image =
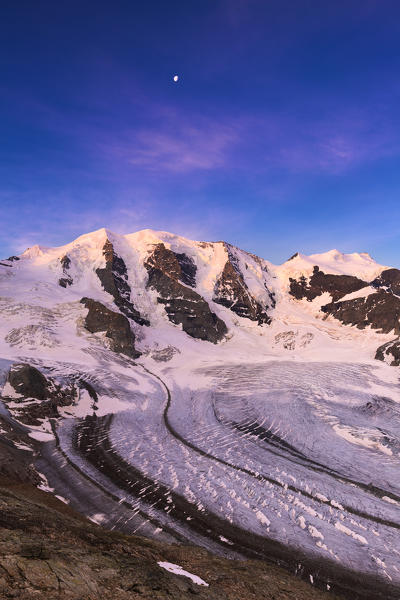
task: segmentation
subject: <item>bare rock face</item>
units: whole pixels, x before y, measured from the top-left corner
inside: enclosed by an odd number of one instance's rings
[[[400,366],[400,339],[396,339],[383,345],[378,348],[376,352],[375,359],[387,362],[392,366]]]
[[[8,376],[8,381],[15,391],[25,397],[31,397],[40,400],[45,400],[49,395],[50,382],[47,379],[38,369],[28,364],[14,365]]]
[[[68,272],[68,271],[70,267],[71,261],[68,255],[64,255],[60,260],[63,270],[63,277],[59,279],[59,282],[58,282],[60,286],[65,288],[73,283],[73,280],[71,276]]]
[[[333,301],[321,307],[322,312],[334,317],[346,325],[352,325],[362,329],[369,326],[384,333],[388,333],[392,331],[396,334],[400,334],[400,298],[395,294],[400,293],[400,271],[396,269],[389,269],[384,272],[372,282],[365,282],[353,276],[324,274],[316,265],[312,275],[308,280],[303,276],[297,280],[290,278],[290,294],[299,300],[305,298],[310,302],[325,292],[330,293]],[[362,289],[368,286],[375,287],[377,291],[366,296],[349,300],[340,300],[346,295]]]
[[[392,331],[399,336],[400,332],[400,298],[382,290],[375,292],[364,298],[357,298],[352,300],[333,302],[322,307],[321,309],[324,313],[329,314],[336,318],[346,325],[354,325],[361,329],[370,326],[374,329],[380,330],[383,333],[388,333]]]
[[[39,476],[32,464],[32,457],[29,452],[22,451],[15,447],[10,443],[6,443],[4,440],[0,440],[0,481],[3,479],[26,483],[30,483],[34,485],[39,485],[41,481]],[[0,420],[1,425],[3,425]]]
[[[191,257],[183,253],[175,253],[171,250],[167,249],[164,244],[157,244],[153,252],[146,262],[146,268],[152,267],[161,269],[165,273],[172,279],[194,288],[196,284],[196,279],[197,267]]]
[[[9,370],[7,381],[14,391],[11,397],[7,397],[3,390],[2,400],[7,404],[12,401],[13,408],[11,410],[14,417],[19,421],[25,424],[32,425],[39,425],[42,418],[58,418],[58,408],[71,405],[76,398],[76,390],[74,386],[61,388],[52,378],[48,378],[36,368],[28,364],[16,364]]]
[[[212,312],[207,302],[196,292],[180,282],[194,282],[196,269],[190,258],[185,255],[179,255],[165,248],[164,244],[157,244],[153,252],[145,263],[149,276],[147,287],[157,290],[158,296],[157,301],[164,306],[169,320],[175,324],[182,325],[182,329],[192,337],[216,343],[222,339],[227,332],[226,324]]]
[[[10,256],[9,258],[1,260],[0,263],[0,265],[6,267],[11,268],[13,267],[13,263],[14,261],[18,261],[21,259],[17,256]]]
[[[85,327],[90,333],[106,332],[106,337],[110,339],[111,349],[116,352],[124,354],[132,358],[136,358],[141,355],[135,348],[135,336],[131,329],[128,318],[120,313],[114,312],[109,309],[99,302],[85,297],[80,300],[88,309],[88,313],[85,319]]]
[[[96,273],[100,280],[104,289],[113,296],[116,305],[124,315],[141,325],[150,326],[149,321],[142,317],[139,311],[136,309],[131,301],[131,289],[128,282],[128,275],[126,265],[122,258],[115,253],[112,243],[108,240],[104,243],[103,252],[106,262],[105,268],[96,269]]]
[[[310,302],[327,291],[331,295],[334,302],[348,294],[359,290],[369,285],[367,282],[361,280],[356,277],[347,275],[340,275],[326,274],[320,270],[318,266],[314,266],[313,274],[308,280],[304,275],[297,279],[289,278],[290,284],[289,293],[297,299],[301,299],[305,298]]]
[[[271,319],[267,313],[265,307],[262,307],[251,294],[246,284],[243,276],[233,255],[229,256],[228,252],[229,259],[226,263],[222,272],[215,285],[214,290],[213,301],[228,308],[241,317],[255,321],[259,324],[271,324]],[[273,300],[271,297],[271,303],[273,306]]]
[[[392,268],[394,269],[388,269],[382,272],[371,284],[374,287],[379,288],[383,288],[392,293],[400,296],[400,270]]]

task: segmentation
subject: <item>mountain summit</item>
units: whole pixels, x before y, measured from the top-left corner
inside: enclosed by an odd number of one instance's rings
[[[9,298],[8,305],[18,303],[24,308],[14,314],[12,321],[3,321],[1,343],[6,354],[33,347],[42,353],[48,348],[62,351],[66,338],[77,353],[90,341],[132,356],[151,351],[154,346],[172,345],[177,348],[201,348],[192,344],[196,340],[224,346],[224,352],[238,343],[247,345],[255,335],[260,353],[276,351],[276,338],[293,319],[314,338],[321,337],[321,319],[337,332],[337,340],[359,335],[356,330],[365,330],[365,339],[371,341],[370,355],[375,354],[381,334],[392,336],[399,335],[400,301],[397,292],[400,285],[400,271],[379,265],[366,253],[343,254],[337,250],[308,256],[299,254],[278,266],[225,242],[197,242],[166,232],[147,229],[122,236],[103,228],[79,237],[67,245],[51,248],[36,245],[18,256],[0,262],[0,282],[3,297]],[[27,322],[43,310],[52,315],[52,325],[39,319],[27,330]],[[75,341],[76,324],[65,325],[74,314],[83,327]],[[383,355],[396,361],[388,346]],[[59,319],[66,306],[70,306],[70,312]]]

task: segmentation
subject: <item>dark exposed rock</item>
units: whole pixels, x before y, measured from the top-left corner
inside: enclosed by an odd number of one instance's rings
[[[86,520],[67,505],[50,494],[41,491],[28,484],[14,485],[12,481],[0,484],[0,598],[19,598],[23,600],[189,600],[194,597],[203,600],[339,600],[338,595],[320,590],[279,567],[263,561],[247,560],[229,560],[209,553],[195,546],[169,545],[163,542],[106,530]],[[210,586],[198,586],[186,577],[170,573],[158,566],[160,560],[180,565],[189,572],[204,578]],[[384,590],[374,598],[392,600],[394,596]],[[313,572],[317,572],[320,565],[316,564]]]
[[[175,255],[177,259],[181,269],[181,279],[184,284],[192,287],[196,287],[196,279],[197,267],[194,262],[193,259],[184,253],[176,253]]]
[[[157,301],[164,305],[169,320],[175,324],[182,325],[182,329],[192,337],[216,343],[221,340],[227,332],[226,324],[212,312],[208,304],[198,293],[182,284],[178,279],[183,279],[183,271],[176,255],[171,251],[167,250],[163,244],[158,244],[145,264],[149,276],[147,287],[154,289],[158,292]]]
[[[160,269],[172,279],[176,281],[181,281],[182,283],[191,287],[195,287],[196,283],[196,277],[197,267],[191,257],[183,253],[175,253],[171,250],[166,248],[164,244],[161,243],[156,245],[155,249],[147,261],[147,265]]]
[[[373,287],[380,288],[386,288],[386,290],[400,296],[400,270],[392,268],[394,269],[388,269],[382,272],[371,284]]]
[[[71,263],[71,259],[67,256],[69,255],[64,255],[60,260],[61,264],[64,270],[65,269],[69,269]]]
[[[71,260],[68,256],[69,255],[65,255],[59,259],[63,269],[63,273],[64,277],[60,278],[58,282],[60,286],[65,288],[73,283],[73,280],[71,276],[68,272],[69,268],[70,268]]]
[[[12,443],[5,439],[0,435],[0,479],[12,479],[12,480],[26,483],[30,483],[34,485],[39,485],[41,481],[39,476],[32,464],[32,454],[15,447]],[[2,422],[0,417],[0,423],[3,430],[7,425],[7,423]],[[21,441],[18,436],[16,441]]]
[[[6,405],[11,400],[14,406],[11,411],[14,417],[19,421],[25,424],[32,425],[39,425],[41,419],[48,418],[55,418],[59,417],[58,408],[71,405],[74,401],[76,397],[76,391],[74,386],[63,388],[59,385],[51,378],[47,378],[36,368],[28,364],[15,364],[10,370],[8,376],[8,382],[19,396],[10,398],[6,396],[2,398]]]
[[[81,378],[78,382],[78,386],[81,388],[85,389],[89,394],[91,398],[94,402],[98,402],[98,396],[96,391],[91,384],[90,384],[85,380]]]
[[[192,337],[212,342],[213,343],[220,341],[227,332],[226,324],[212,312],[208,304],[200,295],[176,281],[170,278],[159,269],[151,268],[149,271],[149,278],[148,287],[155,289],[159,293],[158,302],[164,305],[167,314],[170,321],[178,325],[182,325],[182,329]]]
[[[46,560],[50,558],[51,554],[49,550],[44,544],[36,543],[26,543],[22,544],[20,552],[21,556],[28,558],[38,559],[42,560]]]
[[[26,398],[30,397],[40,400],[48,399],[50,392],[49,393],[50,383],[44,375],[36,368],[28,364],[14,365],[9,372],[8,381],[17,393],[20,394]]]
[[[124,354],[133,358],[140,356],[140,353],[134,348],[135,336],[131,329],[128,318],[122,314],[112,311],[99,302],[89,298],[82,298],[81,301],[88,309],[88,313],[85,319],[85,328],[92,333],[101,332],[106,332],[106,337],[110,339],[110,346],[113,351]]]
[[[136,309],[131,301],[131,289],[128,283],[128,275],[126,265],[122,258],[115,253],[112,243],[107,239],[103,248],[103,254],[105,258],[106,264],[105,268],[100,268],[96,269],[96,273],[100,280],[105,291],[111,294],[117,307],[129,318],[141,325],[150,326],[149,321],[143,318],[138,310]]]
[[[288,262],[292,260],[298,256],[299,256],[299,253],[297,252],[293,254],[287,261]]]
[[[367,286],[367,282],[363,281],[356,277],[347,275],[340,275],[326,274],[320,270],[318,266],[314,266],[313,275],[308,279],[303,275],[298,280],[290,278],[290,286],[289,293],[297,299],[301,299],[305,298],[309,301],[313,300],[327,291],[331,295],[334,302],[348,294],[359,290]]]
[[[20,257],[16,256],[10,256],[7,260],[12,262],[15,261],[19,261],[20,259]]]
[[[398,339],[386,343],[379,347],[376,352],[375,359],[387,362],[392,366],[400,366],[400,340]]]
[[[68,286],[72,284],[72,280],[69,278],[60,278],[58,282],[61,287],[65,288]]]
[[[368,296],[345,301],[333,302],[322,307],[321,309],[324,313],[332,315],[346,325],[355,325],[361,329],[370,326],[374,329],[381,330],[382,333],[388,333],[394,331],[396,335],[400,334],[400,299],[385,291],[381,290]]]
[[[271,320],[265,309],[255,300],[249,291],[242,274],[237,264],[230,259],[226,263],[222,272],[215,285],[214,290],[213,301],[228,308],[241,317],[256,321],[260,324],[270,324]]]
[[[290,278],[290,294],[298,299],[306,298],[310,301],[328,291],[333,301],[320,308],[323,312],[336,318],[346,325],[354,325],[361,329],[369,326],[384,333],[388,333],[392,331],[396,334],[400,334],[400,299],[396,294],[400,294],[400,271],[396,269],[388,269],[384,271],[371,283],[363,281],[356,277],[345,275],[338,275],[326,274],[319,270],[319,266],[315,266],[312,276],[308,279],[303,275],[297,280]],[[366,296],[349,300],[339,300],[346,295],[369,286],[375,287],[377,291]],[[378,348],[377,355],[381,356],[382,352]],[[394,346],[393,353],[397,352]]]

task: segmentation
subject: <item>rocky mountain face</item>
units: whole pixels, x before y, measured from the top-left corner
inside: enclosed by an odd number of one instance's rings
[[[105,268],[96,268],[96,272],[105,291],[109,293],[113,298],[116,305],[123,314],[140,325],[149,325],[149,321],[141,316],[139,311],[136,310],[131,300],[132,295],[128,280],[128,273],[125,263],[121,257],[117,255],[111,242],[107,239],[103,248],[103,253],[105,260]]]
[[[391,293],[380,289],[378,292],[370,294],[363,298],[357,298],[335,302],[325,305],[320,309],[325,313],[331,315],[342,322],[345,325],[354,325],[361,329],[363,329],[369,326],[379,330],[383,333],[388,333],[392,332],[397,336],[400,332],[400,299]]]
[[[60,286],[65,288],[73,283],[73,280],[68,271],[70,267],[71,261],[67,255],[65,255],[59,259],[62,266],[63,275],[58,281]]]
[[[400,341],[399,339],[384,344],[377,349],[375,357],[377,360],[384,361],[388,362],[391,366],[400,366]]]
[[[22,347],[27,344],[55,344],[56,332],[49,324],[57,319],[52,307],[57,305],[58,312],[68,303],[73,303],[77,324],[83,320],[83,328],[115,351],[133,358],[151,350],[150,345],[159,337],[158,345],[171,346],[168,331],[175,340],[173,346],[178,349],[190,338],[214,344],[226,344],[228,340],[238,338],[242,330],[247,335],[261,335],[267,347],[280,346],[284,349],[294,351],[303,345],[296,342],[297,331],[281,327],[308,303],[316,321],[327,318],[345,326],[392,335],[392,339],[376,343],[370,355],[396,364],[396,338],[400,333],[400,270],[379,265],[366,254],[343,255],[336,251],[309,257],[297,254],[278,268],[267,261],[224,242],[196,242],[166,233],[147,230],[126,236],[119,236],[106,230],[98,230],[60,248],[32,247],[19,257],[11,257],[0,263],[0,283],[5,295],[31,306],[30,311],[38,311],[37,303],[32,305],[28,290],[35,289],[35,294],[47,313],[47,321],[23,323],[5,332],[4,340]],[[314,345],[315,335],[312,328],[300,334]],[[79,322],[77,303],[81,303],[88,311]],[[377,348],[394,340],[391,351],[377,352]],[[290,336],[293,342],[280,344]]]
[[[302,274],[297,278],[289,277],[289,294],[298,300],[304,299],[311,302],[326,293],[331,296],[331,301],[320,307],[321,312],[338,320],[344,325],[354,326],[360,329],[372,328],[384,334],[400,335],[400,269],[382,269],[379,275],[371,280],[363,280],[356,276],[345,274],[327,274],[320,270],[319,265],[314,265],[312,274],[308,276]],[[396,365],[397,342],[385,344],[383,351],[380,347],[376,354],[376,359],[383,360],[385,356],[392,355],[394,359],[390,364]]]
[[[215,284],[214,290],[213,301],[228,308],[241,317],[255,321],[260,325],[265,324],[270,324],[271,320],[266,310],[267,306],[262,306],[251,294],[240,269],[239,262],[232,249],[228,244],[224,244],[227,251],[228,259],[222,271]],[[275,302],[273,294],[266,288],[269,293],[270,305],[272,308]]]
[[[212,312],[207,302],[196,292],[191,288],[195,286],[196,267],[193,260],[184,254],[177,254],[165,248],[164,244],[158,244],[145,263],[145,267],[148,272],[148,278],[147,287],[157,292],[157,302],[164,306],[168,319],[176,325],[181,325],[183,330],[192,337],[215,343],[221,340],[227,332],[226,324]]]
[[[52,379],[46,377],[37,369],[29,364],[14,364],[8,373],[6,385],[0,397],[11,413],[19,422],[28,425],[39,425],[42,419],[59,417],[58,408],[72,405],[77,396],[75,385],[67,386],[63,388]]]
[[[225,242],[197,242],[165,232],[145,231],[120,236],[102,228],[57,249],[35,246],[0,263],[0,597],[64,599],[198,598],[223,600],[323,598],[328,589],[350,598],[378,600],[398,599],[399,563],[395,552],[400,498],[396,475],[399,447],[396,367],[400,366],[400,271],[378,264],[366,254],[345,255],[335,250],[311,257],[298,254],[279,266]],[[205,579],[207,587],[166,571],[157,563],[168,560]],[[114,533],[86,521],[72,507]],[[54,492],[70,506],[36,488]],[[150,539],[124,536],[137,531]],[[223,556],[242,560],[233,564]]]
[[[91,333],[105,332],[105,336],[110,340],[110,346],[113,351],[124,354],[133,358],[140,356],[140,353],[135,350],[135,336],[130,326],[129,321],[123,314],[111,310],[99,302],[89,298],[82,298],[81,302],[88,310],[85,320],[85,328]]]
[[[367,286],[368,284],[354,276],[344,275],[326,274],[320,270],[319,266],[315,264],[311,277],[307,278],[302,274],[297,280],[290,277],[290,294],[298,300],[305,298],[309,301],[313,300],[326,292],[330,294],[333,302],[335,302],[346,295],[359,290]]]

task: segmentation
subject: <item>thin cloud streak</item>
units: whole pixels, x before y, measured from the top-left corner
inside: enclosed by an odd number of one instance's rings
[[[267,173],[275,169],[284,169],[296,173],[315,174],[341,174],[358,167],[400,153],[400,140],[392,124],[365,110],[363,115],[354,117],[350,113],[333,119],[328,114],[322,117],[305,119],[299,126],[299,119],[283,113],[278,113],[260,117],[244,114],[204,120],[194,113],[183,118],[173,114],[169,115],[168,122],[157,127],[143,128],[128,135],[124,132],[110,135],[98,147],[106,160],[119,163],[121,168],[131,166],[134,170],[178,174],[188,174],[198,171],[244,172],[248,174]]]
[[[228,167],[232,147],[238,143],[238,135],[233,126],[223,126],[213,123],[206,123],[203,127],[197,126],[178,126],[176,132],[164,131],[139,131],[133,138],[132,142],[110,148],[111,153],[125,159],[131,165],[154,171],[158,170],[176,173],[186,173],[198,170],[214,170]]]
[[[177,111],[172,105],[151,103],[144,106],[141,98],[131,102],[132,113],[140,113],[140,120],[119,118],[115,108],[110,106],[77,121],[75,111],[62,110],[25,97],[23,111],[36,115],[37,124],[46,131],[73,141],[88,165],[100,167],[96,173],[96,177],[104,177],[107,172],[117,178],[124,172],[172,174],[181,175],[214,171],[253,174],[267,173],[274,169],[285,169],[293,173],[318,174],[340,174],[363,165],[400,153],[400,140],[397,124],[373,104],[361,109],[348,107],[345,113],[331,104],[326,107],[322,97],[315,105],[315,114],[302,115],[300,106],[295,112],[279,111],[267,111],[261,115],[242,110],[221,115],[216,108],[211,116],[205,117],[194,109]]]

